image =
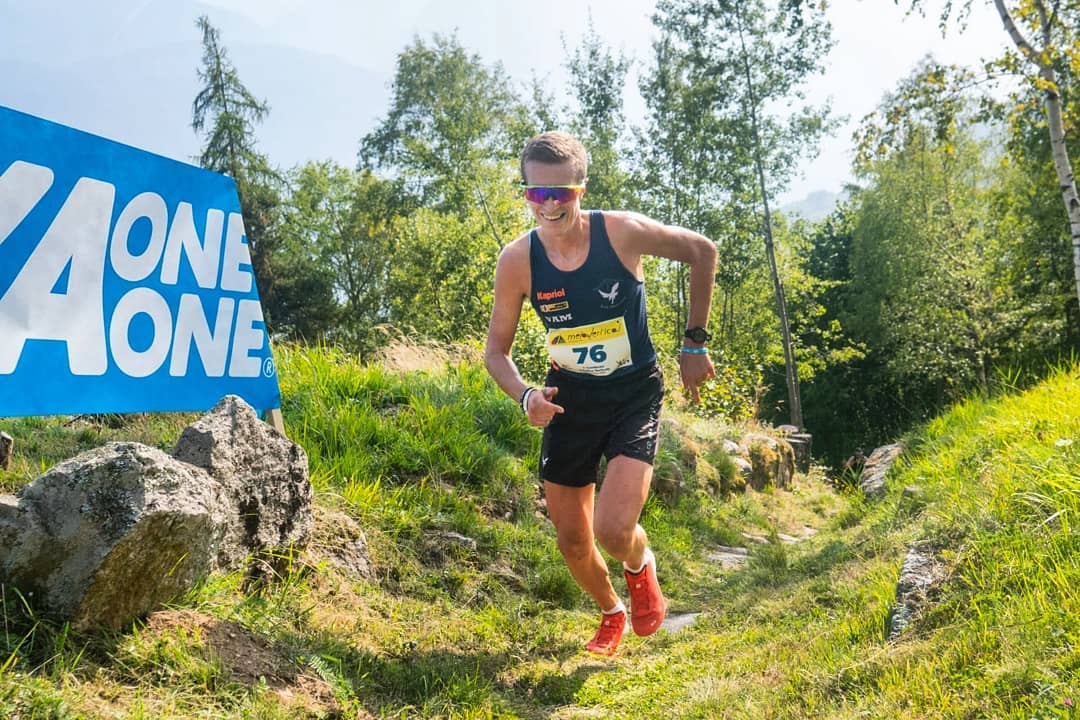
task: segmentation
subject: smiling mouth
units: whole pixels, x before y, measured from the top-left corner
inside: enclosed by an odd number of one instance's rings
[[[545,220],[552,221],[556,221],[563,218],[567,212],[563,211],[551,215],[543,213],[539,213],[540,217]]]

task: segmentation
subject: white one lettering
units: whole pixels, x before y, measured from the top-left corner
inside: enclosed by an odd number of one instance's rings
[[[121,213],[113,230],[110,257],[114,271],[123,279],[133,282],[139,282],[148,277],[157,266],[164,247],[168,215],[165,202],[157,193],[145,192],[132,198]],[[149,219],[151,227],[150,239],[144,251],[138,255],[134,255],[130,252],[129,237],[134,224],[141,218]]]
[[[163,284],[176,285],[178,281],[181,249],[188,260],[194,276],[200,288],[209,289],[216,287],[220,257],[224,219],[224,211],[212,208],[207,213],[203,240],[201,244],[195,227],[191,203],[181,202],[178,206],[169,231],[162,266],[161,279]]]
[[[168,355],[171,342],[172,318],[166,300],[150,288],[138,287],[125,294],[116,305],[111,321],[109,337],[112,357],[118,368],[129,377],[147,377],[159,369]],[[136,351],[131,347],[129,333],[131,322],[138,314],[145,314],[151,318],[153,325],[153,338],[149,347],[141,351]]]
[[[177,318],[169,371],[171,376],[187,376],[188,370],[190,346],[194,344],[201,359],[207,377],[222,377],[225,372],[229,344],[233,310],[235,302],[230,298],[219,298],[217,316],[213,332],[209,328],[208,320],[199,297],[193,294],[184,294],[181,298]]]
[[[251,266],[248,244],[244,242],[245,232],[242,216],[238,213],[230,213],[226,238],[225,255],[222,270],[220,289],[232,292],[246,293],[250,291],[252,276],[251,272],[241,270],[241,265]]]
[[[0,374],[15,373],[28,340],[64,341],[72,375],[102,376],[113,367],[129,377],[144,378],[156,373],[167,363],[170,377],[185,377],[191,369],[193,347],[206,377],[258,377],[263,370],[263,358],[251,354],[266,348],[266,338],[260,301],[211,295],[217,307],[205,307],[199,293],[183,293],[174,308],[154,286],[131,287],[113,308],[104,307],[104,283],[107,262],[122,281],[141,284],[160,266],[161,285],[179,285],[181,257],[186,257],[193,277],[199,288],[249,294],[253,287],[250,256],[241,214],[208,209],[202,239],[198,235],[191,203],[180,202],[171,220],[164,198],[154,192],[139,193],[126,204],[112,228],[116,187],[100,180],[80,178],[7,290],[0,297]],[[12,163],[0,177],[0,245],[34,212],[55,182],[51,169],[20,161]],[[142,314],[150,320],[148,346],[140,338],[132,345],[132,326]]]
[[[54,174],[49,168],[15,160],[0,177],[0,245],[4,242],[14,229],[20,224],[53,184]]]
[[[80,178],[36,248],[0,301],[0,374],[14,373],[26,341],[32,339],[66,341],[70,371],[75,375],[103,375],[107,369],[102,300],[103,276],[111,215],[115,191],[111,184],[88,178]],[[66,268],[68,273],[66,292],[53,292]],[[25,196],[20,206],[27,205]]]
[[[259,375],[263,362],[257,357],[251,357],[248,351],[262,349],[265,339],[264,330],[254,327],[254,323],[264,321],[260,303],[255,300],[240,300],[238,306],[234,335],[234,340],[229,369],[229,377],[255,377]]]

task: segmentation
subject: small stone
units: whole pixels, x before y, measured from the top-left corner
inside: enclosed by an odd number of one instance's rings
[[[368,578],[371,574],[371,566],[366,537],[360,526],[352,517],[341,511],[327,509],[315,504],[314,509],[314,525],[312,538],[303,556],[310,565],[324,559],[335,568],[360,578]]]
[[[897,443],[880,447],[874,450],[870,457],[866,459],[860,478],[860,485],[863,491],[868,497],[875,498],[884,496],[885,486],[885,478],[895,461],[903,451],[904,445]]]
[[[461,545],[471,551],[477,550],[478,545],[477,540],[452,531],[444,531],[439,533],[439,537],[449,542]]]
[[[737,569],[745,565],[748,559],[748,549],[740,547],[717,546],[714,550],[710,551],[706,556],[709,560],[719,563],[723,569],[732,570]]]
[[[929,601],[929,595],[933,589],[945,579],[947,573],[944,563],[931,553],[911,545],[902,565],[896,589],[896,606],[890,622],[889,640],[897,640],[915,617],[925,608]]]

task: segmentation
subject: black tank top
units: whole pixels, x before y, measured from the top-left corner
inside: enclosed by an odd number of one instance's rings
[[[644,285],[621,262],[611,245],[601,211],[590,211],[589,255],[581,266],[570,272],[557,269],[549,260],[536,230],[530,232],[531,303],[547,330],[547,348],[556,371],[570,373],[575,377],[599,378],[622,376],[655,364],[656,354],[648,332]]]

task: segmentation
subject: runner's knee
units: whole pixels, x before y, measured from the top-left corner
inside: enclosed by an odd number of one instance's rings
[[[595,549],[592,537],[585,532],[577,531],[558,532],[558,547],[562,555],[567,559],[582,559],[587,557],[593,553]]]
[[[627,525],[622,523],[607,521],[598,521],[596,527],[596,534],[598,542],[608,553],[616,557],[621,557],[633,546],[636,529],[636,524]]]

